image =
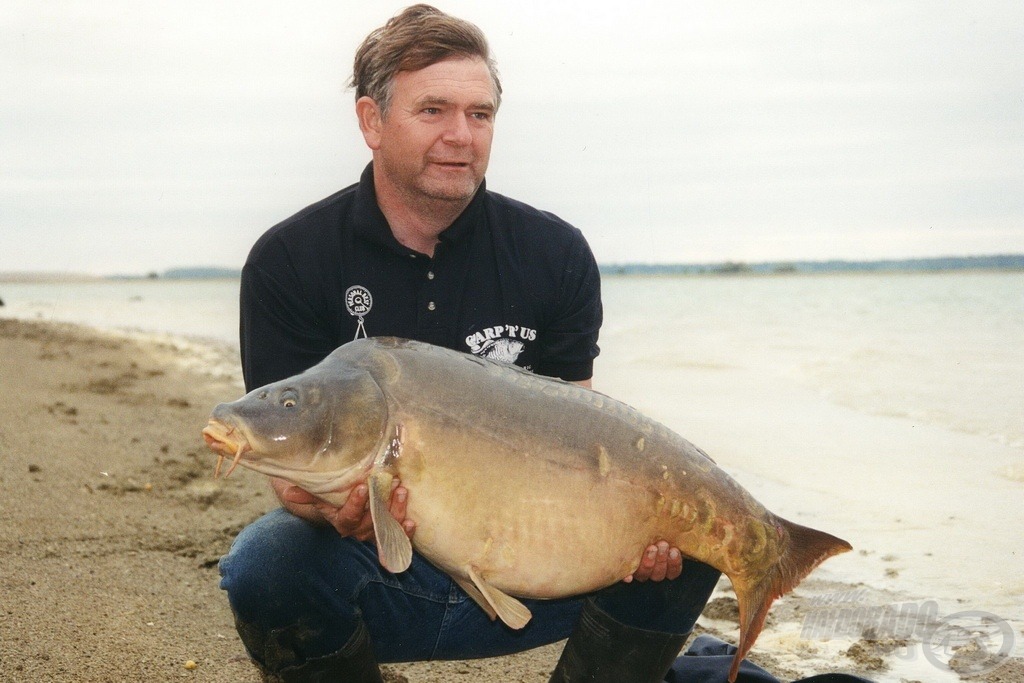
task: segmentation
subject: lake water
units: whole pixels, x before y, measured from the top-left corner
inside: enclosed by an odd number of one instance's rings
[[[828,561],[812,576],[849,585],[864,585],[915,600],[937,600],[945,614],[972,608],[1009,620],[1019,634],[1024,624],[1024,376],[1024,273],[966,273],[732,277],[659,277],[613,276],[604,278],[605,318],[594,388],[632,404],[699,444],[772,510],[785,517],[829,531],[850,541],[857,550]],[[237,376],[237,281],[137,281],[0,285],[0,316],[75,322],[102,328],[191,338],[185,352],[200,366],[210,358],[226,359],[227,370]],[[903,667],[878,676],[879,682],[922,677]],[[773,647],[792,650],[795,661],[809,657],[802,646],[778,642]],[[201,352],[212,345],[220,350],[208,357]]]
[[[830,401],[860,411],[940,425],[1024,450],[1024,273],[957,273],[953,274],[780,276],[766,277],[644,277],[612,276],[604,278],[605,321],[595,379],[598,385],[611,362],[620,375],[622,364],[665,368],[706,367],[741,368],[812,388]],[[0,314],[23,318],[70,321],[103,328],[174,334],[237,346],[238,281],[152,281],[144,280],[55,284],[18,283],[0,284],[0,296],[6,303]]]
[[[606,279],[606,343],[627,346],[630,361],[671,366],[682,364],[703,364],[739,367],[813,388],[832,401],[856,410],[934,423],[1024,449],[1024,274],[963,273],[934,275],[862,275],[743,278]]]

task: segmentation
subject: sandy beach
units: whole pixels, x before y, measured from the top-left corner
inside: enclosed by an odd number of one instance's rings
[[[202,681],[243,683],[258,680],[234,631],[228,605],[218,586],[217,562],[241,527],[276,505],[261,476],[240,471],[228,479],[213,480],[213,459],[198,436],[213,404],[239,396],[241,388],[235,375],[206,371],[187,346],[62,324],[0,320],[0,521],[2,601],[0,608],[0,680],[13,682]],[[817,644],[800,640],[801,625],[821,594],[857,596],[870,604],[898,603],[905,598],[853,583],[838,583],[812,577],[792,596],[778,602],[751,658],[784,680],[813,673],[793,663],[808,658],[821,670],[848,671],[874,679],[887,669],[903,644],[856,639]],[[472,681],[546,682],[560,650],[559,644],[512,657],[466,662],[423,663],[385,667],[390,680],[411,682]],[[735,635],[727,581],[701,621],[701,627],[731,642]],[[1024,667],[1016,659],[970,681],[1024,681]],[[925,662],[916,681],[957,680],[955,673],[938,671]]]

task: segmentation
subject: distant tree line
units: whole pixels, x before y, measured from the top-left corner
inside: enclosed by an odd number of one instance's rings
[[[1018,255],[1001,255],[853,261],[838,260],[816,261],[794,261],[749,263],[734,261],[706,264],[600,264],[602,274],[702,274],[725,275],[856,272],[933,272],[967,270],[987,270],[1024,271],[1024,254]]]

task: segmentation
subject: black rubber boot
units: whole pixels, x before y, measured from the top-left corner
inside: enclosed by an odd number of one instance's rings
[[[575,629],[568,640],[557,665],[550,679],[550,683],[662,683],[666,674],[678,655],[689,634],[680,635],[639,629],[622,624],[598,608],[591,600],[587,600]]]
[[[361,621],[357,630],[342,649],[330,655],[305,661],[301,664],[287,667],[273,673],[257,663],[265,683],[383,683],[382,676],[374,656],[368,630]]]

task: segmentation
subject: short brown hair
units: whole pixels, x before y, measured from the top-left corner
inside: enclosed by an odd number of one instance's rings
[[[474,57],[482,59],[488,67],[494,86],[496,106],[500,105],[502,91],[495,63],[484,35],[478,27],[467,21],[450,16],[429,5],[419,4],[409,7],[369,34],[356,52],[351,86],[355,88],[356,100],[366,95],[376,101],[383,113],[387,113],[390,102],[394,77],[400,71],[416,71],[452,57]]]

